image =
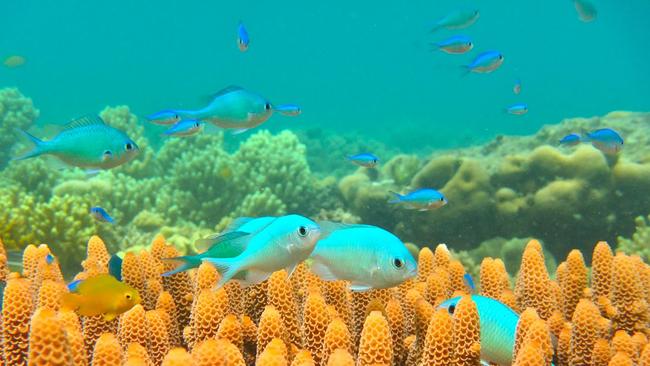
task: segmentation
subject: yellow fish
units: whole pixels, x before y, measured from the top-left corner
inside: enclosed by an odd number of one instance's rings
[[[14,55],[6,58],[3,62],[4,66],[11,68],[17,67],[21,66],[25,64],[26,60],[23,56]]]
[[[103,315],[105,321],[110,321],[119,315],[129,310],[134,306],[140,303],[141,299],[137,290],[126,284],[107,274],[101,274],[85,280],[71,283],[69,286],[72,292],[64,295],[62,302],[62,307],[77,311],[80,316],[88,316]]]

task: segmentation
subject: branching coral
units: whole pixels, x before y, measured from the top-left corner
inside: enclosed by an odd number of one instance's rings
[[[15,88],[0,89],[0,168],[4,167],[11,157],[12,149],[16,140],[16,133],[15,129],[20,129],[27,130],[38,116],[39,112],[33,105],[32,100],[24,96]]]

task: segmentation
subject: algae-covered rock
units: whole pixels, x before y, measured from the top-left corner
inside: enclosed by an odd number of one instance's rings
[[[12,156],[13,148],[17,141],[20,137],[16,130],[17,129],[27,130],[39,115],[39,111],[34,106],[31,99],[24,96],[15,88],[0,89],[0,168],[3,168],[9,161]]]

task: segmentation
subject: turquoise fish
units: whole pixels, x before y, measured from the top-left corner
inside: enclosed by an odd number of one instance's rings
[[[505,111],[509,114],[518,115],[523,115],[527,113],[528,111],[528,105],[525,103],[517,103],[507,107]]]
[[[112,224],[114,223],[114,220],[103,207],[95,206],[90,208],[90,213],[93,218],[97,221],[102,222],[106,222]]]
[[[442,41],[434,44],[440,50],[449,54],[462,54],[470,51],[474,46],[470,38],[466,36],[460,35],[456,35]]]
[[[179,115],[175,111],[171,110],[165,110],[146,116],[150,123],[161,125],[173,125],[180,121],[181,119]]]
[[[570,133],[562,138],[559,142],[562,145],[570,146],[574,146],[580,143],[582,138],[581,138],[580,134],[574,133]]]
[[[352,156],[348,156],[347,159],[356,165],[368,168],[374,168],[378,164],[379,160],[374,154],[370,153],[360,153]]]
[[[138,145],[123,132],[108,125],[98,116],[87,116],[75,120],[66,125],[63,131],[50,140],[46,141],[41,140],[24,131],[20,130],[34,145],[33,149],[14,159],[19,160],[45,155],[52,155],[71,166],[92,170],[113,168],[128,162],[137,156],[139,149]]]
[[[244,132],[261,124],[270,118],[273,112],[273,106],[266,98],[237,86],[231,86],[222,90],[215,94],[212,100],[206,107],[196,110],[175,110],[174,112],[185,119],[192,119],[199,120],[210,123],[218,127],[231,130],[236,134]]]
[[[594,4],[589,0],[574,0],[574,4],[576,9],[578,13],[579,19],[584,22],[590,22],[594,20],[597,16],[597,10]]]
[[[202,130],[204,123],[200,121],[191,119],[189,120],[182,120],[178,122],[165,131],[162,135],[171,136],[182,137],[194,135],[198,133]]]
[[[238,47],[241,52],[243,52],[247,51],[248,47],[249,47],[250,39],[247,31],[243,23],[243,22],[240,21],[238,25],[237,36],[237,41]]]
[[[476,56],[470,64],[463,66],[467,72],[482,73],[489,73],[495,70],[500,67],[504,60],[504,57],[502,53],[498,51],[486,51]]]
[[[343,224],[328,222],[319,222],[324,238],[318,241],[315,248],[310,257],[311,261],[311,271],[325,281],[345,280],[350,282],[350,290],[355,291],[363,291],[393,287],[416,275],[417,269],[417,263],[403,242],[393,234],[376,226],[353,224]]]
[[[240,241],[245,248],[243,252],[235,257],[226,258],[210,257],[203,257],[201,261],[210,263],[216,267],[222,276],[217,286],[219,288],[242,271],[247,271],[246,279],[240,282],[244,285],[257,284],[268,278],[274,272],[285,268],[290,276],[297,264],[309,257],[321,234],[320,226],[308,218],[293,214],[276,218],[267,225],[254,232],[233,240]],[[235,231],[224,235],[239,233]]]
[[[403,195],[393,192],[389,192],[395,197],[388,202],[394,204],[399,203],[403,203],[409,208],[416,209],[420,211],[425,211],[439,208],[447,204],[447,200],[442,193],[434,189],[426,188],[422,188]]]
[[[614,155],[618,153],[622,150],[624,142],[623,138],[614,130],[610,128],[602,128],[589,133],[584,137],[582,139],[583,142],[591,142],[594,147],[600,150],[604,153],[610,155]]]
[[[274,110],[286,116],[296,116],[300,115],[302,111],[301,110],[300,106],[299,106],[295,104],[284,104],[280,105],[274,106]]]
[[[431,31],[434,32],[442,28],[449,29],[461,29],[466,28],[470,26],[476,22],[480,15],[479,10],[456,10],[437,20]]]
[[[480,328],[481,360],[496,364],[500,366],[508,366],[512,364],[516,329],[519,317],[515,312],[504,304],[494,299],[478,295],[472,295],[471,298],[475,302],[479,314]],[[447,300],[438,306],[439,309],[447,309],[452,315],[458,302],[461,298],[458,297]]]

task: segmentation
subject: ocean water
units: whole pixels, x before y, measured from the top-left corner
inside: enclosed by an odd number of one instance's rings
[[[263,126],[273,131],[284,130],[321,129],[336,133],[352,132],[383,142],[400,151],[425,150],[478,143],[501,134],[531,134],[544,124],[554,124],[567,117],[601,115],[613,110],[650,111],[650,75],[647,66],[650,55],[650,3],[646,0],[611,1],[597,0],[598,18],[589,24],[579,21],[572,1],[414,1],[408,3],[334,0],[329,2],[263,1],[206,2],[198,0],[142,2],[122,0],[99,2],[65,0],[55,1],[5,1],[0,4],[1,33],[0,58],[21,54],[28,62],[19,69],[0,68],[0,86],[17,86],[42,112],[37,124],[61,124],[77,116],[98,111],[108,105],[128,105],[135,114],[144,115],[166,108],[199,108],[207,96],[229,85],[239,85],[264,95],[274,103],[298,103],[304,112],[298,119],[275,116]],[[467,30],[428,32],[432,23],[450,11],[471,7],[481,10],[480,19]],[[460,65],[465,64],[479,51],[497,49],[506,56],[503,66],[491,74],[462,76]],[[431,51],[429,44],[457,33],[471,36],[476,47],[466,55],[450,55]],[[243,20],[252,38],[249,51],[241,54],[236,45],[237,21]],[[522,117],[503,114],[503,108],[516,101],[529,103],[530,113]],[[514,79],[521,78],[524,90],[518,97],[511,92]]]

